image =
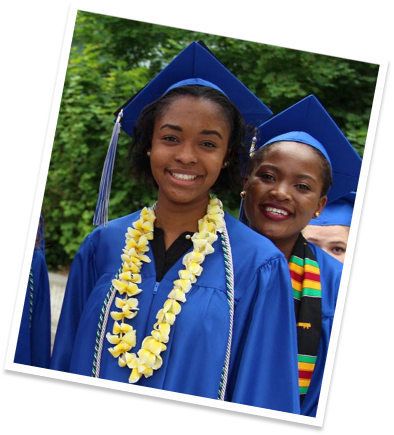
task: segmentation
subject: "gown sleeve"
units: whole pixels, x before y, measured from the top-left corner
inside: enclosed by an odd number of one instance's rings
[[[271,261],[260,268],[251,284],[251,288],[245,292],[235,309],[234,324],[243,324],[242,332],[234,334],[234,349],[238,348],[229,385],[230,401],[275,410],[300,414],[300,402],[298,388],[297,342],[295,323],[294,305],[287,262],[283,257]]]
[[[89,235],[82,244],[74,258],[68,279],[60,317],[57,329],[53,352],[51,362],[51,369],[68,372],[69,370],[76,336],[81,316],[91,292],[97,279],[97,275],[95,265],[95,251]]]
[[[27,287],[20,328],[14,362],[44,368],[49,368],[50,362],[51,332],[51,322],[50,291],[47,267],[44,255],[39,249],[34,250],[29,280]],[[31,321],[30,318],[30,304],[32,301],[31,312]]]

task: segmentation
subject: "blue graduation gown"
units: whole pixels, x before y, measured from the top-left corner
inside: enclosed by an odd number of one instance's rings
[[[315,368],[312,377],[310,386],[301,407],[301,414],[307,416],[316,417],[317,408],[318,404],[328,349],[331,332],[342,272],[342,263],[337,260],[312,243],[308,243],[314,254],[320,268],[322,300],[322,331]]]
[[[45,257],[42,251],[38,249],[34,249],[31,267],[31,273],[33,281],[33,292],[30,288],[30,279],[28,284],[23,308],[20,327],[14,361],[16,363],[34,366],[44,368],[49,368],[50,362],[51,332],[50,290],[49,283],[48,274]],[[30,313],[29,313],[31,297],[31,290],[32,292],[32,317],[30,322]]]
[[[225,217],[233,255],[235,283],[235,308],[232,347],[226,400],[234,402],[293,413],[300,413],[298,386],[297,351],[294,309],[287,261],[269,240],[257,234],[226,213]],[[224,259],[220,239],[213,244],[215,252],[207,256],[203,264],[203,272],[192,287],[171,331],[166,351],[162,353],[163,365],[149,378],[142,377],[137,385],[216,399],[227,346],[229,330],[229,310],[226,293]],[[121,264],[120,256],[124,247],[126,228],[139,218],[140,211],[109,223],[107,228],[98,227],[83,242],[73,262],[68,281],[53,352],[51,368],[91,377],[96,335],[101,310],[112,281]],[[137,345],[131,352],[138,350],[144,337],[150,334],[156,321],[156,314],[162,307],[182,267],[182,258],[168,271],[160,283],[156,282],[155,262],[150,249],[151,263],[144,264],[141,270],[143,292],[137,296],[140,310],[130,323],[137,331]],[[104,338],[100,372],[101,378],[127,383],[131,369],[120,367],[107,349],[113,346]],[[106,331],[112,333],[113,321],[109,315]]]

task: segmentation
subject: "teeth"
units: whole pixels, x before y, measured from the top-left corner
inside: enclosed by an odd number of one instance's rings
[[[267,207],[266,206],[265,211],[270,212],[276,214],[287,216],[288,216],[289,213],[281,209],[279,209],[271,207]]]
[[[171,172],[171,175],[176,179],[190,181],[195,180],[197,177],[198,176],[192,175],[183,174],[179,173],[175,173]]]

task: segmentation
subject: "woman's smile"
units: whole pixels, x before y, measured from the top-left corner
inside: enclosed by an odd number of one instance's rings
[[[268,219],[275,221],[281,221],[289,219],[292,217],[292,213],[291,213],[286,209],[280,206],[272,204],[266,204],[260,206],[260,209],[262,213]]]
[[[201,177],[200,175],[183,171],[177,170],[168,170],[167,172],[171,178],[175,180],[177,182],[183,182],[191,184]]]

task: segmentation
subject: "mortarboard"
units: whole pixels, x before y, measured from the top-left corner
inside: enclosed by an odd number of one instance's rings
[[[348,226],[350,227],[351,223],[354,205],[355,200],[356,192],[350,192],[350,193],[341,198],[340,198],[326,206],[323,210],[319,217],[311,220],[308,225],[321,226],[328,226],[335,225]]]
[[[94,221],[94,225],[106,224],[108,220],[108,206],[113,168],[116,152],[117,141],[121,128],[131,137],[133,136],[135,123],[143,109],[149,104],[155,101],[175,87],[193,84],[209,86],[222,92],[230,99],[242,114],[246,123],[256,127],[273,115],[271,110],[266,106],[240,81],[200,42],[192,42],[149,83],[117,111],[117,117],[104,166]]]

